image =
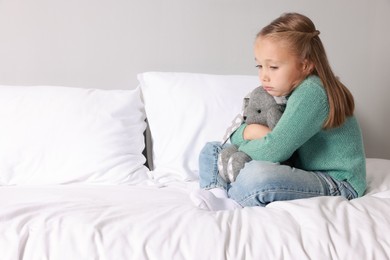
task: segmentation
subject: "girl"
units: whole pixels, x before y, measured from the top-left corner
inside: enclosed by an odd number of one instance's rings
[[[221,144],[216,142],[207,143],[200,154],[200,189],[191,195],[193,202],[199,207],[211,210],[233,209],[250,206],[264,206],[273,201],[289,200],[319,196],[342,196],[349,200],[363,195],[366,187],[365,168],[365,156],[360,127],[354,115],[354,100],[350,92],[338,79],[331,70],[323,45],[319,37],[320,33],[308,17],[295,13],[287,13],[273,21],[259,32],[254,45],[255,58],[262,87],[273,96],[286,96],[287,102],[285,112],[272,132],[265,126],[255,124],[249,125],[243,124],[231,135],[231,143],[239,146],[239,150],[249,155],[253,160],[247,163],[233,183],[227,183],[219,176],[217,162],[219,152],[222,148]],[[290,158],[296,150],[298,156],[294,157],[294,168],[279,163]]]

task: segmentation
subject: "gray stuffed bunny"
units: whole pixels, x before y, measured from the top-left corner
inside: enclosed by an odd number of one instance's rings
[[[260,124],[268,126],[271,129],[273,129],[281,117],[284,110],[285,106],[276,102],[275,98],[268,93],[261,87],[256,87],[250,94],[249,99],[245,97],[243,108],[244,106],[243,119],[246,124]],[[218,160],[219,173],[222,178],[229,183],[234,182],[240,170],[244,167],[245,163],[250,161],[251,159],[245,152],[238,151],[238,147],[234,145],[230,145],[230,146],[223,148],[219,155]]]

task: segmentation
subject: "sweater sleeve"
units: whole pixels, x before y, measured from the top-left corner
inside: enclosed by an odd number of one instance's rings
[[[247,141],[243,138],[243,133],[247,124],[245,123],[243,123],[231,136],[230,140],[232,144],[239,146],[243,144],[249,142]]]
[[[322,129],[324,123],[328,115],[329,108],[327,96],[319,78],[315,76],[311,76],[300,84],[293,92],[289,98],[287,104],[285,111],[275,128],[263,138],[249,141],[243,141],[242,133],[245,126],[240,127],[233,137],[232,140],[239,145],[239,150],[244,152],[249,155],[252,159],[265,161],[280,162],[287,160],[293,153],[307,141]]]

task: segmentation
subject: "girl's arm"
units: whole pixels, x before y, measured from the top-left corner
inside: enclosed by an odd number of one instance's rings
[[[245,140],[244,135],[246,138],[245,128],[249,126],[239,128],[232,137],[232,143],[238,142],[239,150],[244,152],[255,160],[278,162],[286,160],[300,147],[312,137],[322,130],[323,125],[328,115],[329,107],[326,93],[322,86],[320,81],[316,81],[314,78],[301,84],[291,95],[288,100],[285,112],[274,129],[262,138],[250,140],[250,141]]]
[[[268,134],[272,130],[268,127],[260,124],[250,124],[249,126],[248,124],[244,130],[243,135],[244,140],[248,140],[248,141],[262,138]]]
[[[245,129],[247,126],[247,125],[248,124],[244,123],[231,135],[230,139],[231,143],[237,146],[239,146],[243,144],[244,143],[248,142],[243,138],[243,134]]]
[[[236,145],[238,146],[251,140],[260,139],[267,135],[267,134],[272,131],[266,126],[258,124],[252,124],[248,125],[244,123],[232,134],[231,139],[231,143]]]

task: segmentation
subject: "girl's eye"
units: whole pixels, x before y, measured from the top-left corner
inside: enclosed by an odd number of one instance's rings
[[[262,65],[256,65],[255,67],[259,69],[263,68],[262,67]]]
[[[271,69],[275,70],[279,68],[276,66],[270,66],[270,70]]]

